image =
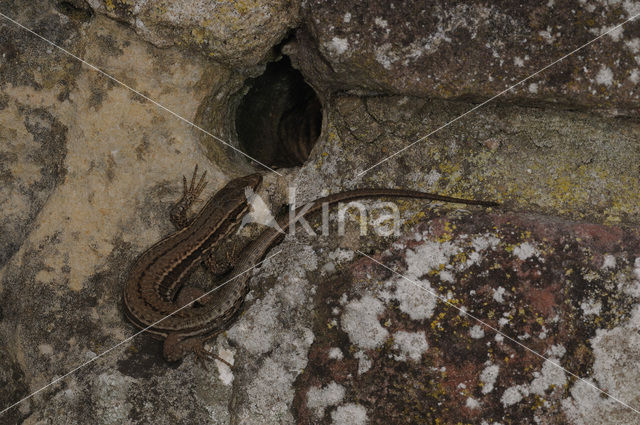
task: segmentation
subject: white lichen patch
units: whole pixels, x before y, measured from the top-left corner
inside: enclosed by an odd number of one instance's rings
[[[493,299],[497,302],[501,303],[504,302],[504,298],[506,291],[502,286],[500,286],[496,289],[494,289],[493,294]]]
[[[394,348],[395,350],[399,350],[401,354],[397,356],[395,356],[396,360],[406,360],[407,357],[414,361],[419,361],[428,348],[426,337],[424,332],[413,332],[399,331],[393,334]]]
[[[299,276],[304,273],[304,268],[297,264],[301,256],[307,255],[297,247],[293,248],[298,248],[284,258],[285,254],[275,257],[266,270],[253,279],[257,279],[276,269],[280,271],[277,283],[260,299],[251,304],[237,322],[227,333],[227,337],[252,357],[260,358],[259,367],[248,375],[242,375],[242,383],[239,374],[247,373],[240,369],[236,374],[234,385],[240,385],[249,402],[241,404],[237,411],[239,423],[256,422],[256,418],[260,418],[260,422],[287,422],[291,416],[290,409],[295,393],[293,383],[307,365],[309,349],[314,340],[314,335],[303,315],[308,314],[311,291],[310,284]]]
[[[92,390],[93,408],[103,413],[106,423],[126,423],[129,419],[129,415],[133,405],[127,398],[127,392],[129,388],[135,381],[135,380],[118,372],[102,373],[95,379]]]
[[[359,404],[353,403],[348,403],[337,408],[331,413],[332,423],[334,425],[364,425],[368,423],[368,419],[365,407]]]
[[[636,54],[640,53],[640,38],[636,37],[626,41],[624,43],[626,47],[631,53]]]
[[[489,364],[481,373],[480,376],[480,380],[482,383],[482,393],[485,394],[492,392],[499,373],[499,366],[494,364],[493,365]]]
[[[396,62],[399,58],[391,43],[385,43],[375,48],[375,55],[376,61],[382,65],[387,70],[391,69],[391,65]]]
[[[599,71],[596,76],[595,80],[598,84],[607,86],[611,86],[613,83],[613,73],[611,69],[609,67],[602,65]]]
[[[529,388],[531,393],[543,396],[547,389],[553,387],[557,388],[565,386],[566,380],[566,376],[564,371],[559,366],[558,368],[559,363],[556,358],[551,360],[553,361],[547,360],[545,361],[540,372],[534,372],[535,379],[531,383]]]
[[[546,30],[542,30],[538,33],[548,44],[552,44],[555,42],[555,38],[551,33],[551,28],[549,27],[548,26]]]
[[[416,175],[421,178],[425,178],[426,179],[426,183],[428,187],[432,187],[437,184],[438,181],[442,178],[442,174],[435,169],[431,169],[428,174],[424,176],[418,173]]]
[[[481,235],[473,238],[471,244],[476,251],[480,252],[485,250],[490,249],[494,250],[500,243],[500,239],[495,236],[491,235]]]
[[[609,254],[605,254],[607,255],[604,255],[603,260],[602,269],[613,269],[615,268],[617,263],[616,258],[615,256]]]
[[[528,387],[524,385],[516,385],[506,389],[501,397],[501,401],[504,407],[507,407],[515,404],[521,401],[523,398],[528,396],[530,392]]]
[[[350,250],[339,248],[327,254],[329,255],[327,256],[334,261],[338,262],[336,263],[341,263],[353,260],[354,256],[355,255],[353,250]]]
[[[298,373],[290,371],[288,366],[278,361],[272,357],[267,357],[260,368],[252,377],[253,379],[245,385],[246,391],[246,395],[252,402],[239,415],[241,424],[249,422],[249,418],[255,415],[264,418],[265,412],[268,412],[270,418],[274,419],[278,417],[286,418],[291,416],[289,410],[291,401],[295,395],[295,391],[292,385]]]
[[[479,325],[475,325],[470,328],[469,333],[470,337],[474,339],[480,339],[484,337],[485,336],[485,332],[483,327]]]
[[[550,358],[560,359],[564,356],[566,352],[566,348],[561,345],[557,345],[553,344],[546,352],[546,356]]]
[[[589,300],[581,303],[581,308],[585,316],[586,315],[597,315],[601,312],[602,304],[600,300]]]
[[[453,283],[455,282],[455,278],[454,274],[450,271],[446,270],[442,270],[439,274],[439,277],[441,281],[449,283]]]
[[[413,320],[423,320],[431,317],[437,305],[437,298],[434,297],[435,291],[426,280],[421,280],[414,283],[403,278],[393,278],[391,285],[395,288],[391,291],[386,290],[380,292],[380,297],[387,302],[392,299],[399,301],[399,309]]]
[[[316,417],[322,417],[326,408],[332,406],[339,404],[343,399],[345,395],[345,388],[336,382],[332,382],[322,388],[316,387],[310,388],[307,392],[307,407],[313,411]]]
[[[640,325],[640,305],[636,305],[632,311],[629,320],[622,325],[609,330],[605,329],[596,330],[596,336],[591,339],[593,358],[591,382],[599,388],[604,388],[609,393],[635,407],[640,401],[640,388],[637,384],[640,380],[640,370],[637,366],[640,362],[640,336],[638,332]],[[638,423],[638,415],[611,398],[603,397],[601,393],[583,381],[577,381],[570,390],[571,396],[563,401],[564,411],[571,423],[582,424],[600,423],[633,424]]]
[[[480,264],[481,260],[485,257],[481,254],[488,249],[495,250],[501,239],[489,234],[482,235],[476,236],[471,240],[471,246],[473,247],[474,251],[468,253],[466,262],[458,266],[458,270],[463,270],[473,265]],[[460,235],[460,239],[464,240],[468,237],[465,235]]]
[[[322,275],[333,274],[336,270],[336,266],[334,262],[330,261],[326,263],[320,268],[320,270]]]
[[[359,300],[353,300],[347,304],[341,317],[341,324],[342,328],[348,335],[352,343],[364,349],[372,349],[381,345],[389,335],[388,331],[379,322],[378,316],[384,312],[385,308],[381,301],[367,293]]]
[[[281,278],[282,270],[287,268],[286,278],[290,281],[296,278],[299,282],[306,281],[306,273],[318,269],[318,257],[314,249],[308,245],[303,245],[296,243],[287,244],[283,243],[278,247],[280,252],[263,263],[264,268],[263,277],[276,276]],[[297,293],[297,296],[301,296],[297,288],[296,291],[288,291]]]
[[[354,354],[354,358],[358,359],[359,363],[358,364],[358,372],[357,370],[358,375],[361,375],[365,373],[370,370],[373,364],[373,363],[369,357],[368,357],[364,351],[359,351]]]
[[[627,13],[628,17],[632,17],[636,15],[640,14],[640,1],[625,0],[621,3],[623,7]]]
[[[565,414],[569,423],[577,425],[605,424],[626,425],[637,425],[637,413],[631,412],[625,414],[624,410],[618,402],[610,398],[602,396],[600,392],[593,388],[599,384],[588,378],[587,382],[579,380],[572,386],[570,392],[571,396],[563,400],[562,405]]]
[[[538,335],[538,338],[541,339],[545,339],[547,337],[548,333],[548,329],[544,326],[542,326],[542,330],[541,331]]]
[[[530,83],[528,87],[528,91],[533,94],[534,94],[538,93],[539,85],[536,83]]]
[[[633,275],[630,279],[625,276],[618,277],[618,287],[624,291],[624,293],[632,297],[640,297],[640,280],[635,276],[637,268],[633,270]]]
[[[427,241],[414,249],[408,249],[406,252],[406,262],[408,266],[406,273],[407,277],[414,280],[419,278],[424,275],[433,270],[438,270],[450,262],[451,257],[460,252],[460,248],[448,241],[443,243],[435,241]]]
[[[513,255],[523,261],[534,256],[534,255],[538,257],[539,253],[535,246],[528,242],[524,242],[517,246],[513,248]]]
[[[233,340],[254,355],[262,354],[271,350],[276,342],[281,327],[278,320],[279,308],[278,308],[276,295],[273,290],[270,290],[263,299],[256,302],[244,315],[243,320],[239,320],[227,333],[228,338]]]
[[[618,277],[618,288],[620,288],[628,295],[636,298],[640,298],[640,257],[635,259],[635,262],[631,274],[630,278],[625,275]]]
[[[605,27],[591,29],[591,32],[596,35],[599,35],[607,33],[607,36],[611,38],[614,41],[619,41],[622,39],[624,28],[621,26],[603,26]]]
[[[328,258],[337,264],[340,264],[345,262],[349,262],[353,260],[355,254],[353,250],[350,250],[339,248],[328,254]]]
[[[344,359],[343,358],[343,354],[340,348],[336,347],[333,347],[329,349],[328,354],[329,359],[338,360]]]
[[[349,46],[348,40],[345,38],[333,37],[330,42],[325,43],[325,46],[329,52],[333,53],[337,55],[342,55],[348,50]]]
[[[471,397],[468,397],[465,403],[465,406],[469,409],[473,410],[477,409],[481,407],[481,405],[479,401]]]
[[[386,20],[379,17],[377,17],[374,19],[374,23],[379,27],[385,29],[388,27],[388,23]]]
[[[534,372],[534,378],[530,384],[525,384],[515,385],[506,389],[501,397],[501,401],[506,408],[519,402],[532,393],[537,395],[544,396],[546,389],[562,387],[566,384],[566,378],[564,370],[559,367],[559,359],[566,351],[562,346],[554,346],[546,353],[550,358],[545,361],[541,370]]]

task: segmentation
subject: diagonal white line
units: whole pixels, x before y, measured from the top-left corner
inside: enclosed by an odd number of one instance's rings
[[[257,267],[268,260],[281,253],[282,251],[280,250],[233,277],[195,299],[188,304],[175,310],[166,316],[137,332],[108,349],[76,367],[70,371],[52,381],[2,410],[0,414],[1,415],[23,402],[31,398],[42,391],[67,377],[80,369],[81,369],[125,343],[131,340],[137,336],[153,327],[187,307],[191,306],[195,302],[219,289],[228,283],[245,274]]]
[[[169,109],[157,101],[147,96],[102,70],[51,41],[11,18],[0,12],[0,16],[4,18],[30,33],[77,60],[91,69],[101,74],[120,85],[131,91],[165,111],[186,123],[194,127],[209,136],[240,154],[250,159],[265,168],[282,177],[282,174],[247,154],[201,127]]]
[[[404,279],[420,289],[428,293],[439,300],[463,314],[471,318],[487,328],[493,331],[528,351],[538,357],[548,362],[570,375],[585,383],[596,390],[621,404],[636,413],[640,414],[640,411],[598,387],[592,383],[579,376],[563,367],[558,363],[548,358],[518,341],[474,315],[450,302],[445,298],[438,294],[424,287],[418,283],[401,274],[368,255],[358,250],[355,251],[381,266]]]
[[[640,13],[638,13],[620,24],[612,28],[595,38],[575,49],[523,79],[495,95],[489,99],[470,109],[459,116],[441,126],[422,137],[395,152],[384,159],[376,163],[363,171],[358,173],[355,177],[359,177],[376,167],[402,153],[416,144],[422,141],[441,130],[492,101],[518,86],[556,64],[593,43],[608,34],[612,32],[638,17]]]

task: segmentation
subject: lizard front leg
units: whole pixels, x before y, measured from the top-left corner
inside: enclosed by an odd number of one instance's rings
[[[183,174],[183,195],[172,207],[170,211],[170,220],[178,230],[187,226],[190,221],[187,217],[188,212],[190,208],[197,200],[207,183],[204,179],[207,173],[205,169],[205,171],[196,185],[196,180],[198,169],[197,163],[189,186],[187,186],[187,179]]]

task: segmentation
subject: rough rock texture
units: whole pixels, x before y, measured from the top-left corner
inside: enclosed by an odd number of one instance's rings
[[[507,203],[510,207],[612,223],[638,223],[640,218],[640,168],[636,165],[640,154],[640,125],[633,119],[607,119],[591,114],[549,108],[545,110],[508,105],[489,105],[442,130],[425,141],[358,177],[358,172],[369,168],[423,135],[465,112],[472,105],[456,102],[397,96],[375,97],[335,96],[329,103],[329,118],[325,134],[329,142],[320,146],[310,158],[320,170],[306,168],[302,169],[299,186],[318,194],[307,173],[324,175],[336,190],[343,186],[372,185],[393,181],[398,185],[461,196],[491,198]],[[355,170],[349,173],[339,172],[350,168]]]
[[[87,4],[96,12],[127,23],[143,38],[159,47],[180,46],[196,49],[214,60],[239,67],[248,67],[258,64],[271,52],[271,48],[282,40],[290,30],[298,25],[299,17],[299,0],[249,1],[182,0],[178,1],[172,0],[151,1],[145,0],[86,0]]]
[[[1,423],[244,423],[548,423],[603,424],[638,423],[638,413],[595,391],[589,382],[640,410],[638,315],[640,289],[640,161],[637,78],[638,23],[632,23],[531,80],[512,95],[485,106],[358,178],[363,170],[460,115],[487,98],[640,10],[633,0],[528,3],[505,1],[488,6],[477,2],[402,3],[306,2],[266,2],[56,1],[10,0],[0,3],[1,11],[225,142],[236,143],[234,111],[246,89],[245,78],[257,75],[293,26],[301,25],[283,48],[324,101],[323,133],[305,166],[268,175],[260,194],[277,209],[286,200],[285,187],[296,184],[299,203],[338,190],[366,186],[405,187],[459,196],[500,200],[505,206],[491,210],[407,201],[396,203],[401,220],[399,236],[358,235],[360,220],[352,213],[344,235],[338,235],[333,212],[330,237],[311,237],[302,231],[272,252],[282,251],[255,272],[244,315],[210,347],[234,366],[213,362],[206,370],[190,356],[178,364],[167,364],[160,356],[160,343],[137,332],[122,314],[121,286],[135,257],[172,229],[166,211],[181,194],[181,175],[190,175],[195,163],[209,172],[205,198],[231,178],[257,169],[226,145],[0,17],[0,410],[102,353],[106,354],[2,414]],[[357,251],[365,253],[544,356],[546,361],[390,272]],[[199,271],[193,278],[208,287],[211,276]]]
[[[306,26],[299,36],[305,47],[317,47],[317,55],[304,54],[299,64],[317,83],[334,90],[363,90],[378,93],[395,93],[451,99],[461,98],[480,99],[495,95],[640,12],[640,2],[627,0],[621,1],[582,0],[538,2],[503,1],[490,3],[472,0],[463,2],[429,1],[355,2],[310,0],[304,3],[302,13]],[[599,41],[525,82],[505,97],[527,102],[546,101],[565,105],[636,110],[640,94],[640,22],[634,21],[612,32]]]
[[[211,191],[221,185],[225,178],[219,169],[205,166],[207,161],[196,143],[192,128],[146,101],[20,29],[2,21],[2,104],[0,112],[0,152],[2,225],[0,286],[1,290],[2,392],[3,408],[134,333],[121,312],[122,281],[135,256],[172,228],[165,212],[181,190],[180,175],[191,173],[195,162],[209,171]],[[11,424],[22,418],[35,422],[46,419],[56,423],[121,423],[131,420],[143,423],[173,423],[180,416],[203,423],[215,413],[221,422],[226,416],[225,386],[194,400],[201,388],[210,388],[209,376],[189,363],[168,367],[158,356],[158,344],[143,337],[135,339],[130,362],[125,350],[69,377],[42,398],[33,398],[7,414]],[[139,39],[133,32],[104,17],[94,17],[90,24],[71,18],[44,1],[30,7],[15,2],[3,5],[2,12],[22,10],[13,17],[103,69],[181,115],[194,119],[205,96],[215,94],[217,81],[228,81],[228,72],[217,64],[206,64],[199,55],[191,59],[175,49],[160,50]],[[157,411],[165,401],[172,407]]]
[[[314,329],[316,337],[309,353],[309,364],[296,382],[296,400],[294,404],[300,423],[328,423],[340,406],[352,404],[362,407],[371,423],[510,423],[637,423],[637,414],[601,397],[597,391],[560,368],[565,368],[635,407],[640,401],[640,392],[631,384],[639,378],[636,363],[639,346],[638,298],[640,286],[640,232],[520,214],[467,214],[442,216],[428,213],[423,221],[375,259],[403,277],[366,258],[360,258],[350,267],[327,278],[318,275]],[[548,358],[542,359],[516,343],[520,343]]]

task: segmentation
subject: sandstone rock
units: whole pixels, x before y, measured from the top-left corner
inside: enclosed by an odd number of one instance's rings
[[[276,0],[267,2],[262,1],[233,2],[206,0],[193,1],[99,0],[86,0],[96,13],[100,13],[127,23],[143,38],[159,47],[176,46],[194,48],[216,61],[239,67],[249,67],[260,63],[266,58],[272,47],[280,42],[290,30],[299,24],[299,4],[297,0],[292,1]]]
[[[490,96],[634,13],[635,2],[583,2],[539,5],[504,2],[489,7],[480,3],[388,4],[235,2],[87,1],[3,1],[1,11],[117,79],[112,80],[0,17],[0,410],[104,353],[100,357],[5,413],[0,422],[15,423],[352,423],[451,421],[541,423],[637,423],[636,413],[593,389],[591,382],[634,407],[639,406],[637,321],[640,274],[640,179],[635,74],[636,22],[529,81],[526,86],[475,111],[364,174],[357,174],[466,112]],[[271,252],[283,251],[255,272],[244,315],[210,347],[234,366],[212,363],[207,371],[191,357],[170,365],[160,357],[160,343],[137,331],[122,314],[122,284],[135,257],[173,229],[167,218],[168,207],[181,195],[181,175],[190,175],[196,163],[208,171],[207,196],[231,178],[261,169],[226,144],[238,148],[234,114],[252,78],[281,53],[288,54],[324,104],[321,136],[303,167],[266,174],[261,196],[276,208],[286,201],[286,186],[296,185],[298,204],[338,190],[369,186],[401,187],[504,202],[503,208],[490,210],[416,201],[398,202],[400,236],[359,235],[360,220],[349,221],[344,234],[314,238],[301,231]],[[504,336],[432,297],[433,293],[477,316]],[[378,264],[376,260],[424,285],[425,293]],[[212,277],[202,271],[193,276],[195,283],[210,286]],[[506,338],[505,334],[546,357],[546,361]],[[554,363],[589,381],[577,380]]]

